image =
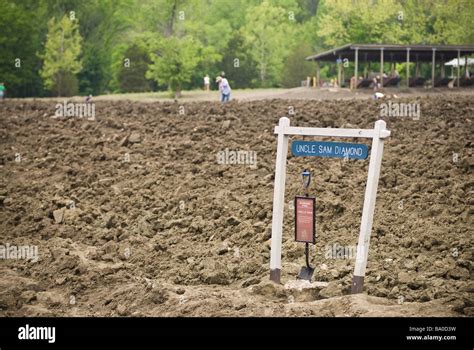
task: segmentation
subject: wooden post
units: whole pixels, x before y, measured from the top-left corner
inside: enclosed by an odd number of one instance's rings
[[[416,61],[415,74],[415,78],[418,78],[419,76],[419,70],[420,72],[419,65],[419,61],[418,54],[416,54]]]
[[[284,128],[290,126],[290,121],[286,116],[279,119],[279,126],[280,126],[277,139],[278,140],[277,149],[275,174],[274,187],[272,223],[271,247],[270,266],[270,280],[280,284],[281,266],[281,256],[282,234],[284,203],[284,197],[286,174],[286,167],[288,147],[288,135],[285,133]]]
[[[466,54],[465,58],[464,73],[464,77],[467,77],[468,65],[468,57]]]
[[[367,79],[368,77],[368,73],[367,58],[367,53],[365,53],[364,71],[364,78]]]
[[[392,77],[394,72],[395,68],[395,65],[393,61],[393,53],[390,53],[390,73]]]
[[[343,63],[341,63],[341,84],[340,86],[341,88],[344,83],[345,85],[345,68]]]
[[[363,284],[367,262],[370,237],[375,207],[375,202],[383,152],[383,140],[390,136],[390,131],[385,129],[386,123],[382,120],[377,121],[373,129],[316,128],[308,127],[290,127],[290,120],[283,116],[279,121],[279,125],[275,127],[275,132],[278,136],[274,188],[271,246],[270,261],[270,280],[280,284],[281,270],[281,253],[283,218],[284,196],[286,173],[286,165],[289,135],[352,138],[372,138],[372,144],[367,182],[360,229],[359,242],[353,280],[352,293],[360,293],[363,288]]]
[[[432,51],[432,88],[435,88],[435,56],[436,48],[433,48]]]
[[[356,46],[355,51],[355,70],[354,74],[355,78],[355,84],[354,89],[357,89],[358,81],[358,49]]]
[[[383,84],[384,64],[384,48],[381,48],[380,59],[380,76],[381,88],[383,88]]]
[[[384,142],[384,138],[389,136],[390,132],[386,130],[386,121],[380,120],[375,123],[370,159],[367,182],[361,222],[359,239],[357,248],[357,252],[351,294],[361,293],[363,289],[365,274],[366,270],[372,225],[375,207],[376,196],[381,166]]]
[[[410,70],[410,48],[407,48],[406,65],[407,65],[406,70],[406,74],[407,88],[409,88]]]
[[[441,54],[441,60],[440,64],[441,70],[441,78],[444,79],[445,77],[445,75],[444,54]]]
[[[457,66],[457,87],[460,87],[460,50],[457,50],[458,54],[457,61],[458,65]]]
[[[319,88],[320,86],[320,61],[318,60],[316,60],[316,87]]]
[[[342,69],[342,60],[340,55],[339,54],[338,67],[338,86],[340,89],[341,85],[341,81]]]

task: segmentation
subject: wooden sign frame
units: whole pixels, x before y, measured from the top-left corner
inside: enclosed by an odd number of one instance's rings
[[[383,152],[384,140],[390,136],[390,131],[386,129],[386,122],[382,120],[376,121],[373,129],[314,128],[308,127],[291,127],[289,118],[281,117],[274,131],[277,136],[277,148],[273,202],[271,247],[270,264],[270,280],[280,284],[281,266],[281,256],[284,198],[289,135],[329,137],[356,138],[372,138],[372,144],[370,154],[370,160],[361,221],[359,238],[351,294],[362,293],[367,263],[369,246],[375,207],[375,203]]]

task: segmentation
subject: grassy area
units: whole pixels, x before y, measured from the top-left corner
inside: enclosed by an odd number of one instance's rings
[[[93,100],[110,100],[112,101],[125,100],[149,102],[154,101],[173,101],[175,100],[168,91],[161,91],[159,92],[129,93],[110,94],[93,96]],[[257,97],[259,96],[266,97],[279,94],[289,91],[291,89],[275,88],[267,88],[263,89],[238,89],[232,90],[231,99],[244,99]],[[182,101],[219,101],[220,97],[219,93],[216,89],[209,92],[201,90],[182,91],[182,97],[177,100]],[[62,101],[66,100],[75,102],[84,101],[85,96],[76,96],[72,97],[40,97],[22,98],[22,100],[43,100]]]
[[[175,100],[168,91],[162,91],[160,92],[128,93],[110,94],[93,96],[93,101],[106,100],[115,101],[126,100],[147,102],[160,101],[173,101]],[[267,88],[263,89],[238,89],[232,90],[231,99],[245,99],[263,97],[270,97],[290,91],[292,89],[274,88]],[[208,92],[201,90],[182,91],[182,97],[177,100],[186,102],[193,101],[219,101],[220,97],[218,90],[212,90]],[[77,102],[83,102],[86,96],[75,96],[73,97],[55,97],[33,98],[23,98],[23,100],[32,100],[36,99],[40,100],[63,101],[65,100]]]
[[[155,100],[166,101],[172,101],[175,99],[171,97],[169,92],[163,92],[128,93],[101,95],[96,97],[97,100],[122,100],[145,101]],[[183,91],[180,101],[198,101],[219,100],[219,92],[216,90],[212,90],[208,92],[201,90],[192,90],[188,91]],[[240,99],[257,95],[265,95],[279,93],[287,91],[287,89],[272,88],[270,89],[238,89],[232,90],[231,97]]]

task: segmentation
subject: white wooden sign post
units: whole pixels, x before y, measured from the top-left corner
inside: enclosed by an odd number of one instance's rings
[[[274,189],[271,246],[270,269],[270,280],[280,284],[281,264],[281,253],[285,183],[286,175],[286,165],[288,149],[289,135],[314,136],[353,138],[372,138],[372,143],[368,175],[363,208],[352,287],[353,294],[362,292],[368,256],[368,252],[374,212],[377,189],[382,159],[384,139],[390,137],[390,131],[386,130],[386,123],[382,120],[377,121],[373,129],[355,129],[291,127],[290,121],[286,116],[279,119],[279,125],[275,127],[275,133],[278,137]]]

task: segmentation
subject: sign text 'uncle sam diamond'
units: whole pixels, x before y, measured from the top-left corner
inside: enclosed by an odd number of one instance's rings
[[[368,155],[368,147],[363,144],[344,143],[336,142],[321,142],[299,141],[294,141],[291,148],[293,156],[312,156],[327,157],[338,158],[361,159],[366,159]]]

